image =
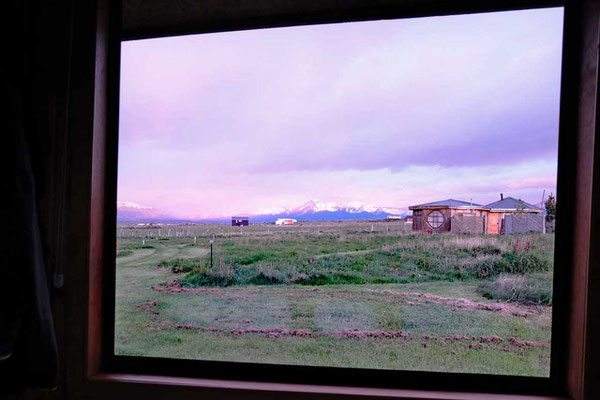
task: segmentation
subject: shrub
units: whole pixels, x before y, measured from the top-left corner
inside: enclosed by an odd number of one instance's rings
[[[524,303],[530,303],[552,305],[552,274],[535,273],[537,274],[523,275],[504,274],[499,276],[495,280],[483,282],[479,287],[479,291],[486,297],[492,299],[499,299]]]
[[[129,248],[136,249],[154,249],[155,247],[151,245],[137,245]]]
[[[235,284],[234,278],[230,276],[223,276],[218,274],[214,274],[206,271],[192,273],[184,278],[179,282],[184,286],[192,287],[207,286],[215,286],[226,287]]]
[[[523,252],[521,253],[509,252],[504,254],[499,258],[486,258],[474,265],[473,274],[478,278],[485,278],[498,275],[503,273],[520,274],[549,271],[551,268],[551,263],[548,258],[533,252]]]
[[[285,282],[278,277],[272,275],[268,275],[263,272],[259,272],[259,273],[252,277],[248,282],[249,284],[258,285],[268,285],[281,284]]]
[[[168,261],[161,261],[160,266],[172,268],[171,269],[173,273],[185,273],[193,271],[198,269],[203,266],[201,262],[197,260],[193,260],[187,259],[188,260],[180,259],[176,260]]]
[[[388,279],[373,279],[372,282],[374,284],[382,284],[395,283],[399,283],[398,279],[396,278],[390,278]]]
[[[244,265],[248,265],[261,261],[265,260],[271,257],[271,254],[270,254],[263,252],[259,252],[243,258],[237,260],[237,264]]]
[[[118,252],[116,256],[119,257],[125,257],[133,254],[133,251],[129,250],[122,250]]]
[[[297,279],[294,283],[302,285],[316,286],[325,285],[348,284],[363,284],[367,283],[364,278],[359,276],[341,273],[327,274],[316,273],[312,273],[305,277]]]
[[[179,282],[184,286],[190,286],[194,287],[203,286],[219,286],[224,287],[239,284],[234,269],[230,266],[221,262],[214,268],[210,269],[202,268],[192,272]]]
[[[471,248],[467,248],[461,249],[463,252],[475,257],[477,256],[496,255],[500,255],[503,251],[499,248],[495,247],[491,245],[485,245],[481,246],[476,246]]]

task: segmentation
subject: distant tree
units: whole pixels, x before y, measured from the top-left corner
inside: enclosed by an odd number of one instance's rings
[[[556,198],[552,195],[554,194],[550,194],[547,199],[545,203],[546,212],[547,212],[546,216],[546,220],[547,222],[551,222],[555,219],[556,215]]]

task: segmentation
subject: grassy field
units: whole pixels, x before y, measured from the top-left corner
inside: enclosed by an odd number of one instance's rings
[[[302,223],[294,226],[254,225],[241,229],[219,224],[168,226],[157,227],[118,225],[116,323],[116,354],[286,364],[548,376],[550,359],[551,295],[553,235],[477,236],[440,235],[432,236],[413,234],[400,222],[364,222]],[[211,268],[209,238],[214,238],[213,264]]]

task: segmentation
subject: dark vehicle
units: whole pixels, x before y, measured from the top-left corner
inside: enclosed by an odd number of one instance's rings
[[[232,226],[248,226],[249,224],[249,218],[247,217],[241,217],[236,216],[232,217]]]

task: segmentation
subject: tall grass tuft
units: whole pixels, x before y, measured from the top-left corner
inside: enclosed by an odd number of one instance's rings
[[[532,304],[552,305],[552,275],[548,273],[537,273],[526,275],[504,274],[499,276],[492,281],[487,281],[480,284],[479,291],[486,297],[492,299],[497,299]]]

